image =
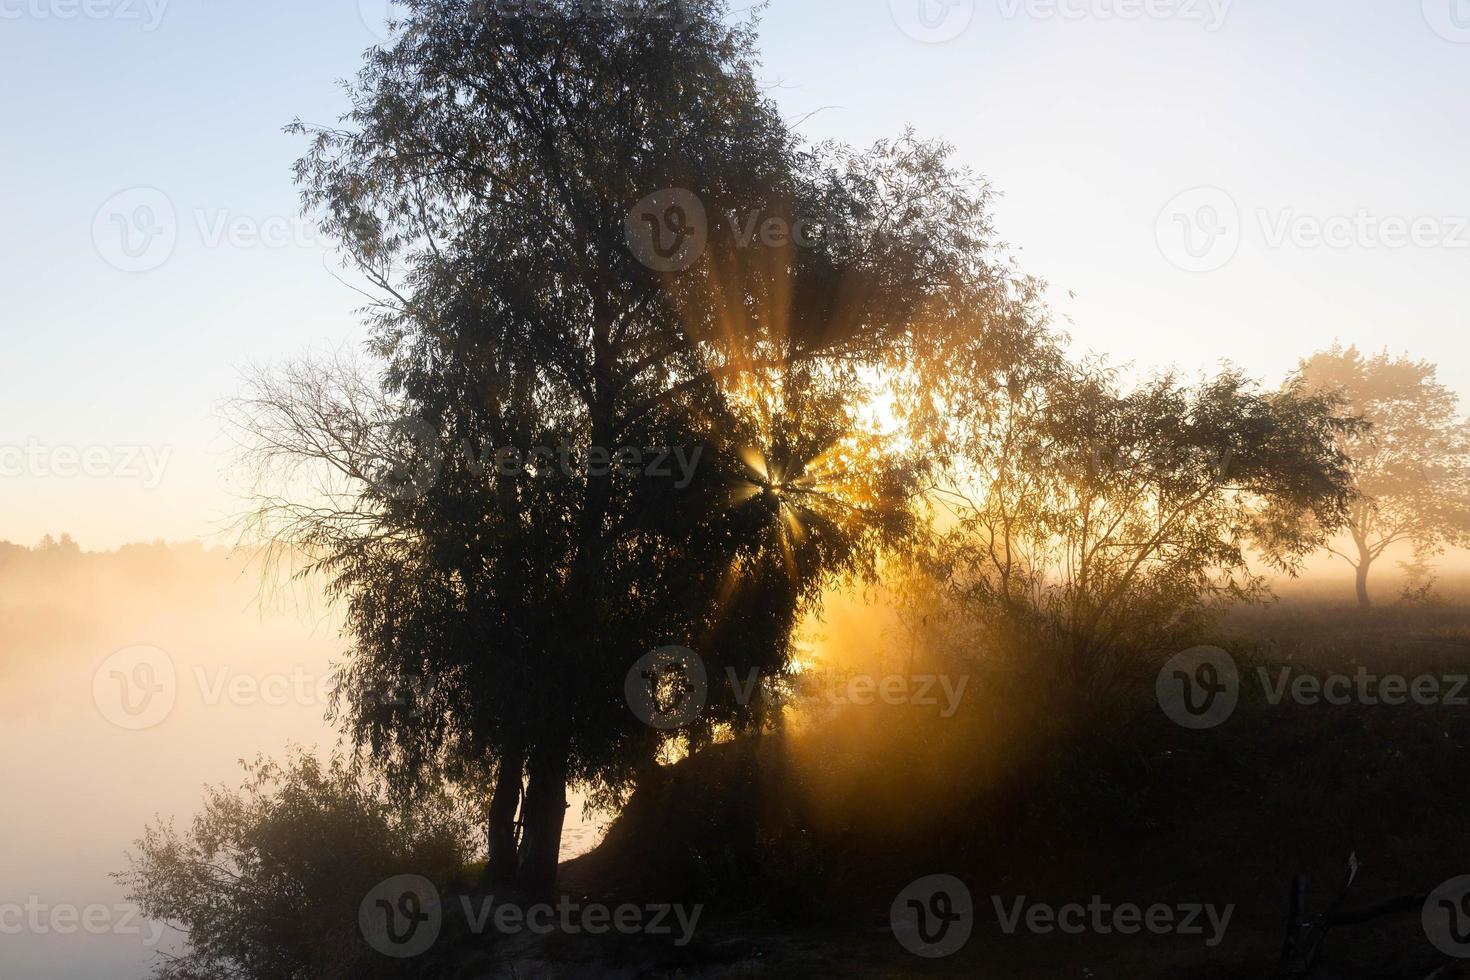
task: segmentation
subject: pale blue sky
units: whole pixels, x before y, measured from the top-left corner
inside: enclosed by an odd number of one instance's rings
[[[946,0],[925,0],[942,43],[924,43],[915,0],[775,0],[763,20],[764,73],[784,110],[809,137],[865,144],[913,125],[921,135],[944,138],[1001,192],[997,226],[1030,271],[1047,278],[1080,349],[1195,372],[1228,357],[1275,383],[1299,356],[1335,340],[1405,350],[1437,361],[1454,387],[1470,394],[1465,340],[1470,310],[1470,204],[1470,0]],[[382,0],[168,0],[155,22],[146,0],[86,0],[104,18],[81,17],[82,0],[0,0],[0,216],[0,280],[6,299],[0,319],[0,470],[28,451],[20,476],[0,471],[0,537],[27,542],[67,530],[91,548],[132,540],[205,536],[233,507],[214,407],[237,388],[237,367],[358,340],[357,296],[333,278],[330,254],[291,227],[298,207],[289,167],[303,146],[280,129],[295,116],[329,122],[344,104],[334,81],[354,71]],[[173,253],[127,256],[110,212],[132,215],[163,200],[177,216]],[[1224,222],[1215,249],[1192,256],[1180,250],[1190,222]],[[218,232],[230,220],[285,238],[272,247]],[[57,448],[92,449],[98,476],[54,474],[78,466]],[[1419,221],[1420,243],[1388,248],[1393,220]],[[170,453],[156,482],[142,456],[129,466],[128,446]],[[1347,236],[1340,248],[1309,244],[1320,226]],[[1365,213],[1363,227],[1332,222]],[[117,193],[150,187],[107,207]]]

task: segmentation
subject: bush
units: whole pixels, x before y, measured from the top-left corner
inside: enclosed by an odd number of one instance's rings
[[[145,915],[187,932],[186,948],[155,966],[156,980],[348,980],[392,976],[397,964],[372,950],[359,932],[358,908],[365,895],[381,881],[399,874],[418,874],[438,883],[451,882],[471,855],[472,821],[462,807],[445,794],[432,794],[408,807],[394,806],[376,779],[336,758],[326,764],[298,750],[282,764],[263,759],[245,766],[247,777],[241,789],[210,788],[189,833],[179,834],[170,823],[148,827],[128,870],[118,875]]]

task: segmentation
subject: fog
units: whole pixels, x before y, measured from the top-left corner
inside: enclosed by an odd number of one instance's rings
[[[261,570],[236,555],[194,544],[133,546],[105,554],[85,554],[69,545],[27,551],[0,543],[0,819],[9,831],[0,846],[0,939],[6,976],[56,980],[123,980],[145,977],[154,958],[154,941],[169,949],[177,939],[136,917],[110,874],[125,869],[130,845],[156,816],[188,826],[206,784],[240,783],[240,761],[262,754],[280,757],[293,744],[327,754],[338,740],[326,718],[333,665],[345,651],[336,620],[320,600],[300,591],[262,595]],[[569,813],[563,856],[576,855],[596,843],[597,826],[583,820],[579,799]],[[130,680],[154,692],[149,700],[135,692],[125,706],[123,684]]]
[[[110,553],[84,553],[67,541],[32,550],[0,544],[0,806],[8,834],[0,847],[0,934],[6,976],[59,980],[127,980],[146,976],[158,948],[172,948],[178,937],[138,918],[111,874],[125,868],[131,844],[155,818],[188,824],[207,784],[239,784],[241,760],[281,755],[294,744],[326,755],[339,741],[327,717],[334,663],[345,654],[338,621],[320,597],[303,590],[263,590],[260,569],[240,556],[196,544],[132,546]],[[944,802],[956,767],[973,764],[973,745],[1011,741],[999,719],[949,721],[945,697],[974,695],[973,663],[941,645],[922,654],[896,616],[887,594],[833,595],[804,632],[802,661],[822,718],[847,694],[853,676],[934,674],[958,687],[929,707],[871,708],[819,739],[794,738],[787,746],[818,812],[841,816],[845,826],[862,824],[862,803],[875,827],[909,811],[914,821]],[[1276,583],[1286,597],[1314,593],[1350,603],[1351,580],[1340,564],[1318,559],[1304,580]],[[940,722],[957,757],[944,753],[920,774],[901,764],[909,741],[892,737],[900,729],[935,746]],[[587,819],[575,798],[562,848],[563,859],[588,851],[599,839],[604,821]],[[1452,592],[1465,589],[1463,553],[1451,553],[1439,566]],[[1397,570],[1388,560],[1374,574],[1383,599],[1391,602],[1399,586]],[[854,766],[836,764],[839,743]]]

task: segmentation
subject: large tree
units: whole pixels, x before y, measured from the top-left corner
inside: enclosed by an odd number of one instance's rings
[[[864,153],[800,147],[756,82],[751,28],[727,24],[722,2],[620,4],[614,16],[574,0],[519,11],[465,0],[413,0],[392,45],[370,52],[340,128],[296,127],[315,139],[299,170],[307,201],[375,292],[373,353],[386,366],[380,378],[310,367],[263,375],[240,406],[252,453],[268,475],[327,474],[326,485],[263,496],[255,529],[310,556],[348,608],[353,654],[347,670],[349,730],[409,789],[425,773],[489,774],[491,874],[545,894],[553,885],[569,782],[620,797],[672,737],[689,745],[763,720],[731,678],[778,673],[788,660],[793,627],[833,575],[870,572],[879,549],[904,533],[915,468],[869,432],[861,411],[881,378],[973,356],[980,323],[1027,319],[1034,290],[991,256],[985,188],[947,165],[945,149],[904,138]],[[624,677],[643,653],[666,644],[688,644],[707,661],[707,708],[671,733],[643,726],[623,701]],[[681,446],[700,461],[690,480],[583,462],[621,447]],[[567,459],[506,475],[484,451],[565,446]],[[638,236],[651,210],[654,235],[694,236],[699,244],[673,262]],[[406,697],[381,697],[404,677],[429,677]],[[517,850],[513,823],[519,805],[525,832]]]
[[[1408,545],[1420,559],[1441,553],[1445,546],[1470,543],[1470,430],[1459,416],[1457,395],[1438,381],[1435,365],[1383,352],[1367,357],[1353,347],[1335,346],[1301,361],[1297,375],[1309,388],[1341,397],[1347,411],[1364,420],[1366,426],[1343,433],[1340,446],[1349,459],[1356,498],[1346,521],[1353,547],[1329,546],[1329,551],[1354,566],[1359,606],[1370,608],[1369,573],[1374,563],[1395,545]]]

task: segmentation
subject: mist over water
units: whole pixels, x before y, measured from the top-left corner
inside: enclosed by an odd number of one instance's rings
[[[241,760],[282,755],[293,744],[328,755],[339,737],[326,718],[333,666],[345,653],[337,622],[321,600],[298,594],[260,603],[260,569],[224,551],[191,544],[136,546],[105,554],[84,554],[67,546],[34,551],[0,547],[0,813],[8,832],[0,844],[0,908],[21,907],[0,924],[0,977],[34,980],[130,980],[148,975],[156,928],[125,908],[124,889],[108,876],[127,867],[127,855],[147,824],[160,817],[185,828],[199,808],[205,785],[241,783]],[[562,857],[576,856],[596,844],[601,825],[583,820],[580,797],[569,811]],[[121,661],[114,655],[138,646],[156,650]],[[123,709],[124,682],[138,685]],[[174,949],[178,937],[166,932],[161,945]],[[142,691],[160,687],[145,709]],[[170,708],[167,672],[176,684]]]

